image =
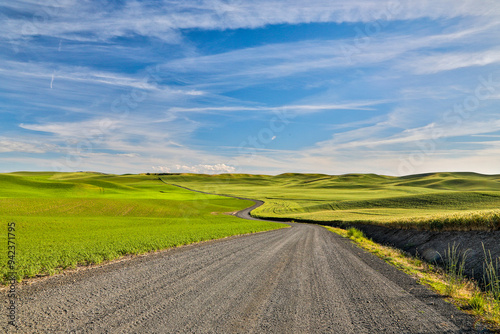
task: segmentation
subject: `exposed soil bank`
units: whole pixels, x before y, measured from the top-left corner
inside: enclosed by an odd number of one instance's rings
[[[479,281],[483,281],[483,276],[485,260],[485,250],[495,263],[497,259],[500,267],[500,231],[445,231],[441,232],[410,229],[398,229],[375,225],[357,223],[352,226],[362,231],[368,237],[378,243],[388,245],[418,256],[431,263],[446,261],[447,249],[455,244],[459,253],[467,252],[465,267],[465,275]],[[262,205],[263,201],[222,194],[216,194],[195,190],[174,184],[170,184],[159,178],[164,183],[192,191],[253,201],[256,205],[240,211],[236,214],[239,218],[285,222],[290,222],[289,218],[265,217],[255,217],[250,214],[252,210]],[[349,227],[346,223],[338,222],[322,222],[298,219],[294,222],[333,226],[344,228]]]
[[[441,297],[420,285],[412,278],[371,254],[360,249],[347,240],[316,225],[297,224],[288,228],[183,247],[68,275],[61,275],[36,284],[19,287],[16,293],[16,316],[18,328],[8,325],[7,321],[0,321],[0,332],[7,333],[438,333],[487,333],[483,325],[476,323],[473,317],[460,311]],[[9,304],[8,292],[4,291],[0,296],[0,306]]]
[[[483,278],[485,258],[484,248],[488,254],[488,259],[490,252],[494,265],[498,259],[498,269],[500,272],[500,231],[496,230],[492,231],[432,231],[409,229],[400,229],[368,224],[337,222],[321,222],[309,220],[293,220],[297,222],[324,225],[343,228],[354,227],[362,231],[369,238],[378,243],[400,249],[413,255],[419,256],[428,262],[441,264],[447,259],[446,254],[449,246],[457,245],[457,251],[463,253],[467,251],[465,266],[465,276],[472,277],[477,281],[482,282]],[[288,219],[276,218],[261,218],[276,221],[291,221]]]
[[[483,267],[485,256],[483,248],[491,252],[493,261],[500,258],[500,231],[445,231],[441,232],[404,229],[397,229],[374,225],[362,224],[352,225],[362,231],[369,238],[378,243],[392,246],[405,251],[413,255],[417,255],[429,262],[433,263],[442,259],[447,260],[445,255],[449,245],[458,245],[458,250],[461,252],[468,250],[466,258],[465,271],[466,275],[475,279],[481,281],[483,277]]]

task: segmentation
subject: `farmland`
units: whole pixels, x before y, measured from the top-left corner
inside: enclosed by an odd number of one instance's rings
[[[116,259],[127,254],[138,254],[211,239],[278,228],[283,226],[274,223],[242,220],[222,213],[233,212],[252,205],[250,201],[197,193],[169,185],[173,184],[207,192],[232,195],[263,200],[266,204],[252,212],[253,216],[316,222],[327,221],[376,224],[409,228],[444,230],[498,230],[500,226],[500,176],[469,173],[441,173],[396,177],[367,174],[354,174],[335,176],[316,174],[284,174],[275,176],[238,174],[209,175],[189,174],[167,175],[111,175],[96,173],[42,173],[20,172],[0,175],[0,220],[5,227],[5,233],[0,234],[0,242],[6,243],[8,222],[16,222],[16,256],[18,279],[56,273],[64,269]],[[6,276],[6,252],[2,252],[1,278]]]
[[[19,173],[0,174],[0,217],[5,233],[0,233],[0,243],[7,245],[7,223],[15,222],[17,279],[55,273],[66,268],[74,268],[80,265],[96,264],[128,254],[138,254],[201,241],[279,228],[281,224],[238,219],[225,213],[240,210],[253,204],[252,202],[217,196],[195,193],[165,184],[155,176],[143,175],[109,175],[97,173],[40,173],[23,172]],[[0,275],[4,280],[6,274],[7,252],[2,252]]]
[[[435,173],[397,177],[369,174],[351,174],[336,176],[317,174],[294,174],[289,173],[275,176],[238,174],[232,175],[228,174],[216,176],[187,174],[162,176],[163,181],[194,189],[223,194],[228,194],[264,200],[266,204],[252,212],[253,216],[304,221],[327,221],[376,224],[409,228],[444,230],[483,230],[500,229],[500,176],[471,173]]]

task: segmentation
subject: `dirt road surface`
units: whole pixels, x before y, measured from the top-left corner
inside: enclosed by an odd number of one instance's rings
[[[438,296],[416,283],[413,279],[320,226],[292,223],[290,228],[208,242],[156,253],[106,265],[101,267],[53,277],[28,285],[18,287],[17,315],[19,328],[15,330],[7,324],[7,300],[4,292],[0,297],[5,311],[0,327],[11,333],[348,333],[478,333],[479,329],[471,317],[457,310]]]

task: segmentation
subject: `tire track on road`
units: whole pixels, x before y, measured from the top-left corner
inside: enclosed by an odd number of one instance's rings
[[[20,288],[18,292],[19,330],[14,332],[4,321],[0,327],[8,332],[30,333],[229,333],[478,333],[482,328],[475,329],[473,318],[457,310],[408,276],[342,238],[317,225],[289,223],[292,227],[179,248],[172,251],[157,253],[97,268],[55,277]],[[8,300],[4,293],[0,298],[5,307]],[[239,212],[245,217],[250,214],[247,208]]]

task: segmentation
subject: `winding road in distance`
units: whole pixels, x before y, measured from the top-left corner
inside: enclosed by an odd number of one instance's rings
[[[18,313],[19,327],[16,333],[296,333],[477,333],[481,328],[474,328],[474,319],[456,309],[406,275],[340,237],[317,225],[291,224],[289,228],[197,244],[117,262],[97,268],[54,277],[19,288]],[[5,315],[0,327],[5,330],[9,329]],[[2,305],[7,305],[6,295],[2,293]],[[248,215],[248,209],[238,213],[240,217]]]

